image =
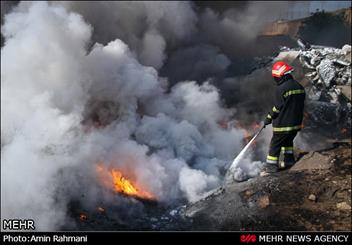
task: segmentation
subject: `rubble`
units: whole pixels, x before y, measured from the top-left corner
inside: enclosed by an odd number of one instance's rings
[[[336,205],[337,209],[346,210],[351,210],[351,206],[349,205],[345,202],[340,202],[342,203],[337,203]]]
[[[352,105],[351,104],[351,46],[346,44],[341,49],[337,48],[315,45],[311,45],[303,40],[297,40],[298,48],[280,47],[280,53],[275,57],[271,57],[271,63],[269,57],[255,58],[256,70],[264,66],[268,68],[275,60],[284,60],[294,65],[295,67],[297,79],[309,81],[305,85],[307,97],[307,111],[311,118],[316,120],[310,120],[315,127],[336,125],[343,128],[351,128]],[[309,127],[311,125],[304,125]],[[330,116],[324,116],[325,114]]]
[[[314,194],[310,194],[308,198],[308,199],[312,201],[316,201],[316,196]]]
[[[305,50],[308,49],[312,48],[311,47],[311,45],[307,42],[301,39],[298,39],[297,42],[300,47]]]
[[[269,198],[269,197],[270,196],[266,195],[261,197],[258,199],[258,206],[263,209],[264,208],[268,207],[270,203]]]
[[[175,216],[176,215],[178,211],[176,210],[171,210],[169,214],[172,216]]]
[[[330,156],[325,156],[318,152],[310,152],[302,157],[289,171],[292,172],[296,171],[309,170],[318,170],[329,169],[332,167],[331,158]]]
[[[336,104],[336,99],[333,97],[339,97],[341,93],[340,89],[335,86],[340,85],[346,85],[351,86],[351,45],[345,45],[340,49],[328,47],[316,46],[312,45],[310,49],[308,50],[305,49],[300,51],[299,60],[303,67],[310,70],[310,71],[306,73],[306,76],[315,87],[317,89],[321,91],[326,90],[328,95],[332,98]]]
[[[282,50],[276,58],[278,60],[284,59],[288,62],[291,63],[298,57],[300,53],[299,51],[290,50],[284,49],[286,50]]]
[[[313,45],[308,44],[302,40],[297,41],[299,48],[290,49],[286,48],[274,60],[282,59],[292,63],[296,61],[296,66],[299,71],[305,78],[308,82],[305,87],[307,96],[306,105],[306,111],[309,116],[308,123],[304,126],[317,129],[324,127],[331,127],[331,126],[348,129],[351,128],[352,105],[351,104],[351,46],[346,44],[341,49],[337,48]],[[292,59],[293,57],[299,57],[294,61]]]
[[[333,65],[333,61],[327,59],[323,59],[317,67],[316,65],[316,69],[319,75],[320,75],[320,79],[324,82],[326,87],[330,87],[332,81],[336,75],[336,72]],[[313,57],[312,60],[314,59]]]
[[[351,86],[345,85],[341,85],[336,87],[341,91],[341,94],[347,98],[347,99],[351,101],[352,100],[351,97]]]
[[[302,72],[305,78],[309,81],[306,87],[307,96],[311,114],[313,114],[313,118],[320,118],[322,107],[329,113],[336,110],[334,122],[324,121],[325,126],[329,126],[333,123],[341,123],[344,125],[338,125],[347,128],[351,128],[351,113],[351,51],[351,46],[346,44],[341,49],[316,45],[312,45],[298,38],[297,43],[299,47],[297,48],[280,47],[280,53],[275,57],[259,57],[255,58],[255,66],[254,70],[264,67],[269,67],[273,60],[284,60],[290,63],[296,63],[298,73]],[[310,101],[319,102],[310,104]],[[315,115],[317,110],[319,115]],[[314,124],[319,126],[314,120]]]

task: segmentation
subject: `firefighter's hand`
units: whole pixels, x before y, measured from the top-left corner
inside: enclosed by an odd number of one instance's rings
[[[268,125],[272,123],[272,120],[269,118],[265,118],[264,123],[264,128]]]

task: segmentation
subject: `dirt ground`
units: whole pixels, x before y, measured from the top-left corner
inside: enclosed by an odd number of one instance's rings
[[[269,176],[259,177],[240,183],[234,183],[201,201],[187,207],[185,216],[192,219],[192,229],[197,230],[297,230],[320,231],[346,231],[351,230],[351,142],[335,142],[331,148],[318,151],[301,154],[301,159],[290,169]]]

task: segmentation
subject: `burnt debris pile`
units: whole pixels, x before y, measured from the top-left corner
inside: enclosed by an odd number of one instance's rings
[[[341,49],[328,47],[316,46],[312,46],[307,50],[301,50],[299,56],[299,60],[305,70],[306,70],[305,75],[309,82],[307,88],[308,99],[307,110],[311,122],[318,127],[328,127],[332,125],[340,125],[341,131],[336,135],[343,136],[348,132],[350,132],[351,124],[351,45],[344,45]]]
[[[313,83],[316,90],[316,100],[319,100],[323,96],[327,96],[330,102],[336,103],[342,91],[338,86],[342,86],[344,85],[351,86],[351,45],[344,45],[341,49],[326,47],[321,47],[319,46],[306,50],[300,52],[299,59],[304,68],[311,70],[306,76]]]

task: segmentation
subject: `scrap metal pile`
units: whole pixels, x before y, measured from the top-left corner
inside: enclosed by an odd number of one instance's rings
[[[307,108],[310,117],[310,121],[314,122],[314,126],[325,126],[338,125],[343,128],[347,129],[351,128],[351,45],[344,45],[341,49],[329,47],[308,45],[299,41],[298,42],[301,48],[298,56],[304,72],[305,76],[309,81],[308,87],[306,87],[308,99]]]
[[[342,91],[339,87],[340,85],[351,86],[351,45],[345,45],[340,49],[327,47],[313,46],[309,50],[300,51],[299,59],[304,68],[311,70],[306,76],[313,83],[314,93],[315,96],[310,97],[315,100],[320,100],[321,97],[327,97],[328,101],[332,103],[337,103]]]
[[[298,39],[298,48],[280,47],[280,53],[272,60],[285,60],[293,64],[296,70],[295,77],[300,81],[307,80],[304,82],[307,95],[306,104],[306,110],[304,123],[306,129],[321,129],[335,127],[343,130],[337,134],[331,130],[324,130],[328,132],[345,137],[350,132],[351,126],[351,117],[352,113],[351,98],[351,45],[344,45],[341,49],[330,47],[312,45],[302,40]],[[269,66],[273,61],[266,65]]]
[[[285,60],[295,67],[294,77],[304,84],[307,95],[304,124],[306,129],[319,130],[323,133],[327,132],[339,137],[344,137],[348,136],[351,129],[351,118],[352,114],[351,95],[351,46],[346,44],[341,49],[331,47],[312,45],[298,38],[298,48],[289,48],[285,46],[280,47],[280,53],[275,57],[255,57],[252,71],[258,69],[265,69],[270,70],[272,64],[277,60]],[[332,127],[337,128],[340,132],[336,134],[335,130],[330,130]]]

